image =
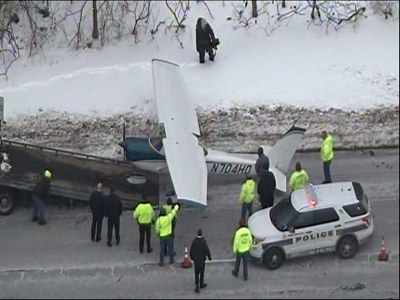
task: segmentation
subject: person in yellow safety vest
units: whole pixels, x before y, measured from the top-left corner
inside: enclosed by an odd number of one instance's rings
[[[243,272],[244,280],[247,281],[248,279],[248,264],[249,252],[253,241],[251,232],[247,227],[244,220],[240,219],[239,223],[239,227],[236,231],[234,239],[233,247],[233,251],[236,255],[236,261],[234,270],[232,272],[233,276],[238,277],[240,265],[241,260],[243,260]]]
[[[329,136],[326,131],[322,131],[321,136],[323,140],[323,141],[321,145],[321,154],[320,152],[321,159],[323,163],[324,181],[323,183],[331,183],[332,181],[330,171],[331,162],[332,162],[334,156],[333,145],[333,138],[330,134]]]
[[[167,213],[167,214],[171,212],[173,208],[173,205],[172,198],[168,197],[167,199],[167,203],[162,206],[162,208],[165,208]],[[177,213],[174,218],[172,220],[172,231],[171,236],[172,244],[174,247],[174,242],[175,230],[177,218]],[[166,256],[168,255],[168,251],[166,245],[165,248],[164,255]],[[174,257],[176,255],[175,251],[174,253]]]
[[[142,201],[138,204],[133,213],[133,218],[136,219],[139,226],[139,236],[140,234],[139,243],[139,247],[140,253],[143,253],[144,247],[144,241],[146,237],[147,250],[147,254],[148,253],[152,252],[151,241],[151,226],[154,221],[154,211],[152,205],[146,200],[146,196],[142,194]]]
[[[302,167],[300,162],[296,162],[295,169],[296,169],[291,175],[289,183],[290,187],[293,191],[305,188],[307,183],[308,183],[309,177],[307,173]]]
[[[247,176],[246,180],[242,185],[240,194],[239,198],[239,202],[242,206],[241,214],[241,218],[246,221],[246,215],[248,211],[249,215],[250,216],[253,212],[252,208],[253,206],[253,201],[255,197],[256,182],[255,182],[251,176]]]
[[[155,229],[159,237],[160,241],[160,258],[159,265],[164,267],[164,251],[166,246],[167,248],[170,259],[170,264],[174,264],[174,252],[171,235],[172,233],[172,221],[179,209],[179,205],[175,203],[175,205],[169,214],[165,208],[161,208],[160,216],[157,219],[155,225]]]

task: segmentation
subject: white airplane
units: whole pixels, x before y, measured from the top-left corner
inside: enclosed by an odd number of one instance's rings
[[[179,65],[174,63],[158,59],[152,59],[152,66],[153,79],[158,118],[158,132],[149,138],[129,137],[124,139],[119,145],[124,149],[125,159],[131,162],[137,169],[157,174],[161,176],[170,175],[176,196],[179,202],[187,206],[204,209],[207,205],[207,183],[208,173],[229,176],[236,176],[242,180],[247,175],[256,176],[255,168],[256,156],[252,160],[241,156],[204,147],[198,140],[201,134],[194,105],[190,100],[188,93]],[[286,192],[286,174],[293,156],[305,133],[305,129],[293,125],[273,147],[262,145],[264,152],[270,159],[270,171],[274,173],[278,191]],[[140,179],[136,183],[145,183],[145,176],[139,174]]]

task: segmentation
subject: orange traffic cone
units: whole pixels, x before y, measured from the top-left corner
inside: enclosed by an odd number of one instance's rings
[[[386,253],[386,248],[384,240],[384,237],[382,237],[381,246],[381,251],[378,258],[379,261],[388,261],[389,256],[387,252]]]
[[[182,262],[182,268],[191,268],[192,264],[188,254],[188,250],[186,244],[184,247],[184,258]]]

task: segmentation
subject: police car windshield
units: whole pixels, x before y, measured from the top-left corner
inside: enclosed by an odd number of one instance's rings
[[[276,228],[280,231],[286,231],[289,229],[288,227],[296,217],[299,214],[293,206],[291,202],[291,200],[290,196],[284,198],[275,205],[270,211],[270,217],[271,221]]]

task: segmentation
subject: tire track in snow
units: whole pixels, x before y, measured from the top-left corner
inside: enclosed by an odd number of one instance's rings
[[[51,77],[46,80],[37,81],[33,81],[21,84],[16,86],[4,88],[5,89],[0,90],[0,93],[15,92],[23,90],[34,87],[40,87],[44,86],[49,85],[57,81],[65,79],[71,79],[79,76],[86,75],[98,75],[109,74],[110,72],[127,71],[135,68],[140,70],[149,71],[151,70],[151,62],[136,62],[125,65],[120,64],[103,67],[95,67],[80,69],[73,72],[61,74]],[[198,65],[197,63],[188,63],[186,64],[180,64],[181,67],[186,68],[194,67]]]

